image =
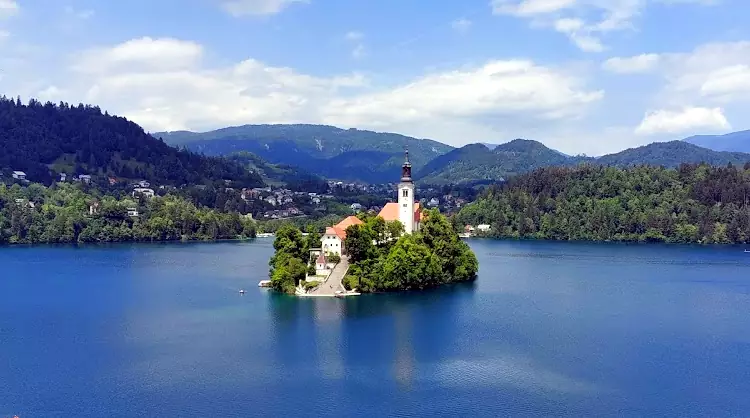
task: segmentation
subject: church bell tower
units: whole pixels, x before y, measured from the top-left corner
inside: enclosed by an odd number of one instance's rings
[[[409,161],[408,148],[405,153],[405,161],[402,167],[402,176],[398,188],[399,221],[404,225],[405,233],[410,234],[414,231],[414,192],[415,188],[412,178],[412,167]]]

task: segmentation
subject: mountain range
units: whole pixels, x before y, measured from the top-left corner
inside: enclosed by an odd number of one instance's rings
[[[740,149],[750,141],[750,131],[718,136],[700,136],[678,141],[651,144],[599,157],[569,156],[531,140],[518,139],[499,145],[472,144],[457,148],[428,139],[418,139],[402,135],[320,125],[248,125],[201,133],[183,131],[149,134],[136,124],[121,117],[110,115],[95,106],[41,103],[32,99],[27,106],[16,100],[0,98],[0,169],[7,175],[10,170],[23,170],[34,181],[49,182],[59,173],[96,175],[106,180],[107,176],[129,179],[146,179],[159,184],[204,184],[229,180],[244,186],[267,184],[296,184],[300,187],[324,188],[324,179],[355,180],[371,183],[396,181],[407,147],[416,179],[427,184],[463,183],[494,181],[547,166],[567,166],[585,163],[619,166],[644,164],[673,167],[683,163],[705,162],[713,165],[744,164],[750,161],[750,154],[728,150]]]
[[[686,138],[682,140],[691,144],[717,151],[725,151],[750,153],[750,130],[746,130],[722,135],[700,135]]]
[[[298,167],[301,171],[326,178],[374,183],[392,182],[403,160],[403,150],[408,148],[416,179],[429,184],[455,183],[497,180],[547,166],[566,166],[588,163],[619,166],[643,164],[673,167],[685,162],[692,163],[706,162],[714,165],[743,164],[750,160],[750,155],[732,151],[743,144],[743,138],[750,138],[750,131],[716,137],[705,136],[688,138],[682,141],[655,143],[599,157],[570,156],[549,148],[537,141],[518,139],[503,144],[479,143],[456,148],[428,139],[419,139],[397,134],[338,128],[324,125],[246,125],[202,133],[181,131],[154,133],[171,145],[185,146],[191,150],[209,155],[230,155],[239,151],[252,153],[271,163]],[[714,148],[699,146],[701,142]]]
[[[398,171],[403,161],[404,150],[408,148],[410,159],[416,170],[436,157],[450,151],[454,147],[427,139],[420,139],[392,133],[383,133],[354,129],[344,129],[323,125],[292,124],[288,125],[248,125],[226,128],[203,133],[183,131],[154,133],[153,135],[174,146],[183,146],[193,151],[211,156],[228,155],[238,152],[252,152],[270,163],[291,165],[324,177],[345,180],[357,180],[373,183],[381,183],[393,180],[393,173]]]

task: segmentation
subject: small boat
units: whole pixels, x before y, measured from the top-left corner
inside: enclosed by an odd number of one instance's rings
[[[247,292],[243,289],[240,289],[239,292],[242,296],[243,295]]]
[[[272,282],[270,281],[272,280],[261,280],[258,285],[260,287],[271,287]]]
[[[750,253],[750,250],[746,249],[745,251],[744,249],[744,253]]]

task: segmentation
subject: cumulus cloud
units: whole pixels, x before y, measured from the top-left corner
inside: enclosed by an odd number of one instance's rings
[[[732,129],[721,108],[689,107],[678,110],[659,110],[647,113],[640,124],[635,130],[636,134],[643,135],[649,135],[666,133],[671,134],[693,132],[700,130],[725,130]]]
[[[671,105],[699,99],[708,103],[723,104],[748,100],[750,91],[750,41],[712,43],[701,45],[690,52],[682,53],[646,54],[630,57],[616,57],[608,60],[602,65],[607,70],[620,73],[653,72],[664,78],[665,85],[658,95],[658,100]]]
[[[74,69],[79,72],[98,73],[117,71],[168,70],[191,68],[198,63],[203,53],[203,47],[198,43],[170,38],[155,39],[148,37],[143,37],[125,42],[113,47],[103,48],[94,48],[76,55]]]
[[[586,77],[525,60],[495,60],[482,65],[432,73],[393,86],[374,85],[362,75],[352,73],[323,77],[310,76],[290,68],[276,67],[251,59],[225,66],[215,66],[202,60],[203,47],[193,42],[167,38],[161,39],[139,38],[106,48],[98,48],[77,54],[69,78],[53,87],[45,86],[34,95],[59,99],[74,98],[99,105],[113,113],[124,115],[152,131],[188,129],[203,130],[248,123],[328,123],[341,126],[388,130],[461,144],[477,138],[476,134],[486,138],[506,131],[508,136],[524,131],[523,127],[553,129],[585,115],[589,106],[603,98],[603,91],[586,88]]]
[[[262,15],[275,14],[280,12],[293,3],[305,3],[309,0],[220,0],[220,3],[224,10],[234,16],[257,15]]]

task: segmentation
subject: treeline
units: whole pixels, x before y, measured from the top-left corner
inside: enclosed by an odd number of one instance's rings
[[[729,165],[725,167],[714,167],[703,164],[683,164],[676,169],[642,166],[624,169],[588,165],[572,168],[545,168],[513,178],[503,185],[491,187],[475,202],[463,208],[454,218],[454,227],[462,230],[464,225],[491,224],[491,235],[503,238],[520,238],[562,240],[625,241],[726,244],[737,243],[750,243],[750,164],[740,167]]]
[[[271,284],[274,290],[285,293],[294,294],[297,286],[306,279],[308,273],[315,274],[315,260],[311,259],[310,249],[321,247],[320,235],[316,233],[311,233],[304,237],[300,230],[291,224],[286,224],[277,231],[274,245],[275,253],[269,261]]]
[[[0,183],[0,244],[65,243],[146,241],[203,240],[246,238],[255,237],[255,223],[252,218],[238,213],[222,213],[211,209],[199,208],[179,196],[171,195],[149,199],[124,197],[104,196],[95,191],[87,192],[81,184],[70,184],[58,183],[48,188],[36,183],[23,188],[16,184],[10,187]]]
[[[346,231],[347,236],[345,246],[351,263],[343,284],[349,290],[356,289],[363,293],[403,291],[427,289],[450,283],[464,282],[474,280],[478,269],[478,261],[468,245],[459,239],[448,220],[436,210],[426,211],[420,231],[403,236],[403,225],[399,222],[385,222],[382,218],[372,216],[364,217],[364,224],[350,226]]]
[[[60,171],[71,175],[88,174],[106,183],[108,176],[127,179],[146,179],[153,183],[175,185],[210,183],[216,181],[231,180],[236,186],[253,187],[264,185],[258,173],[251,173],[240,164],[223,158],[208,157],[185,150],[174,148],[146,133],[140,126],[123,118],[103,113],[97,106],[42,103],[32,99],[25,105],[18,99],[14,100],[1,97],[0,103],[0,171],[24,171],[32,181],[50,185]]]

